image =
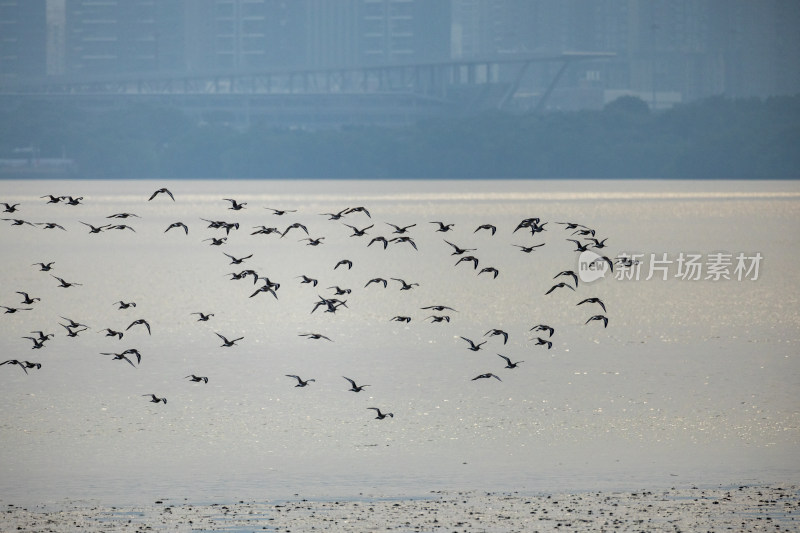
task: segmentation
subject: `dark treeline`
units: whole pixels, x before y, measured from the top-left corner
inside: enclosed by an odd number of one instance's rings
[[[66,156],[76,162],[75,178],[465,178],[590,178],[779,179],[800,178],[800,95],[783,97],[735,100],[717,97],[678,106],[663,112],[651,112],[642,100],[626,96],[608,104],[602,111],[559,112],[523,115],[486,113],[479,116],[431,120],[406,128],[350,127],[334,130],[309,131],[277,129],[263,121],[243,131],[217,125],[197,124],[178,110],[146,107],[95,113],[29,100],[11,112],[0,113],[0,158],[21,157],[15,148],[37,146],[39,158]]]

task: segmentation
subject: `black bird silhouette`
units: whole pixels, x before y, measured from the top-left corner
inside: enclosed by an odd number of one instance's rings
[[[116,331],[112,329],[108,328],[103,329],[98,333],[102,333],[102,331],[106,331],[105,337],[106,336],[117,336],[119,340],[123,338],[123,332]],[[70,325],[73,328],[77,326]]]
[[[320,215],[325,216],[325,215],[329,216],[329,220],[338,220],[342,218],[348,212],[349,208],[346,208],[336,213],[323,213]]]
[[[275,299],[279,299],[278,298],[277,294],[272,285],[267,284],[254,291],[248,298],[252,298],[261,293],[266,292],[272,294]]]
[[[210,245],[217,246],[219,246],[226,243],[227,237],[223,237],[219,238],[211,237],[212,238],[203,239],[203,242],[207,241],[211,241]]]
[[[81,204],[81,199],[82,201],[83,197],[79,197],[75,198],[71,196],[62,196],[61,199],[67,201],[65,202],[69,205],[77,205]]]
[[[534,345],[546,345],[548,350],[552,348],[552,342],[548,340],[538,337],[534,340],[536,340],[536,344]],[[535,339],[530,339],[533,340]]]
[[[519,363],[525,362],[523,361],[512,362],[507,356],[500,354],[496,354],[500,357],[502,358],[506,361],[506,365],[505,368],[512,369],[517,367]]]
[[[45,335],[43,331],[31,331],[30,333],[38,334],[38,339],[44,341],[48,340],[56,335],[52,334],[46,334]]]
[[[579,252],[583,252],[589,250],[590,245],[584,244],[577,240],[573,239],[565,239],[568,241],[575,243],[576,247],[577,248],[573,251]]]
[[[575,290],[572,286],[567,283],[563,282],[560,282],[550,288],[545,294],[546,295],[547,295],[554,291],[555,289],[560,288],[566,287],[574,291]]]
[[[224,255],[231,259],[231,262],[228,264],[235,264],[237,265],[242,263],[253,256],[253,254],[239,258],[237,258],[229,254],[223,252]]]
[[[485,373],[477,376],[471,379],[473,381],[480,379],[490,378],[494,378],[500,381],[502,381],[498,376],[492,373]]]
[[[330,286],[332,287],[327,287],[327,289],[334,289],[335,293],[336,296],[340,295],[349,294],[353,291],[351,289],[343,288],[345,289],[338,287],[340,286]]]
[[[450,321],[450,317],[446,315],[431,315],[425,318],[431,318],[431,323],[439,323],[444,321],[449,323]]]
[[[199,317],[197,321],[207,321],[215,314],[211,313],[205,314],[201,312],[193,312],[192,315],[199,315]]]
[[[464,256],[459,259],[455,265],[457,266],[459,263],[464,262],[473,262],[474,268],[476,270],[479,263],[479,261],[476,257],[472,256]]]
[[[522,252],[529,253],[533,252],[536,248],[541,247],[545,245],[544,243],[536,245],[528,246],[527,246],[512,244],[512,246],[519,247]]]
[[[90,229],[89,233],[99,233],[106,229],[110,227],[110,225],[105,225],[97,227],[94,226],[90,224],[80,221],[78,222],[89,227]]]
[[[252,227],[258,231],[256,231],[251,233],[251,235],[262,234],[268,235],[274,233],[280,234],[280,231],[275,227],[267,227],[262,225]]]
[[[346,211],[346,215],[347,214],[358,212],[362,212],[365,214],[370,218],[371,218],[371,216],[369,212],[365,207],[361,206],[359,207],[350,208]]]
[[[583,229],[575,229],[577,230],[572,233],[572,235],[580,234],[578,235],[584,236],[591,235],[593,238],[595,235],[595,230],[590,228],[585,228]]]
[[[0,366],[7,364],[16,365],[20,366],[27,375],[28,373],[27,369],[32,368],[41,369],[41,363],[32,363],[28,361],[20,361],[15,359],[11,359],[0,363]]]
[[[405,242],[409,243],[415,250],[418,250],[417,246],[413,239],[411,237],[407,236],[400,236],[389,240],[388,242],[396,242],[400,243]]]
[[[388,246],[388,242],[386,238],[382,236],[378,236],[370,240],[370,241],[367,246],[371,246],[374,242],[381,242],[383,243],[383,247],[385,250]]]
[[[351,384],[351,388],[349,390],[353,392],[360,392],[365,388],[363,387],[371,386],[366,384],[364,385],[356,385],[356,383],[352,379],[345,376],[341,376],[345,379]]]
[[[401,286],[400,290],[409,290],[413,288],[415,286],[419,286],[419,284],[417,283],[408,283],[402,279],[398,278],[389,278],[392,280],[400,282],[402,286]]]
[[[544,324],[538,324],[530,329],[529,331],[548,331],[549,333],[549,337],[552,337],[554,332],[554,328]]]
[[[295,222],[287,227],[281,235],[281,237],[283,237],[292,229],[298,228],[301,229],[308,235],[308,231],[306,226],[298,222]]]
[[[85,327],[88,329],[87,325],[76,322],[73,320],[69,318],[61,316],[60,318],[67,321],[69,326],[69,327],[74,328],[81,327]]]
[[[17,211],[17,206],[21,205],[20,203],[10,204],[3,202],[3,204],[5,207],[4,212],[12,213]]]
[[[318,284],[318,280],[309,277],[305,275],[298,276],[298,278],[302,278],[302,279],[301,283],[306,284],[312,284],[312,286],[316,286]]]
[[[579,305],[586,303],[596,303],[601,306],[601,307],[605,313],[606,309],[604,302],[601,301],[600,298],[594,297],[590,298],[587,298],[577,303],[576,306]]]
[[[131,307],[136,307],[136,303],[134,302],[125,302],[120,300],[120,301],[115,302],[111,305],[114,305],[119,304],[119,305],[118,309],[123,310],[123,309],[127,309]]]
[[[528,228],[532,226],[537,226],[540,221],[540,217],[532,217],[524,219],[520,222],[512,233],[514,233],[518,230],[524,228]]]
[[[60,202],[62,198],[51,195],[42,195],[44,196],[40,196],[40,198],[49,198],[48,202],[45,203],[58,203]]]
[[[58,280],[60,283],[59,287],[66,288],[68,288],[74,286],[81,286],[82,284],[74,282],[68,282],[61,278],[53,275],[51,273],[51,276]]]
[[[300,376],[294,375],[286,375],[286,377],[288,377],[295,378],[298,382],[298,384],[294,386],[297,387],[303,387],[307,386],[309,382],[313,382],[316,380],[314,379],[310,379],[304,380],[299,377]]]
[[[164,232],[165,233],[174,228],[183,228],[185,232],[186,235],[188,235],[188,229],[187,225],[182,222],[174,222],[168,226]]]
[[[137,215],[132,213],[122,212],[124,213],[118,213],[107,216],[106,218],[116,218],[125,219],[131,217],[142,218]]]
[[[482,224],[475,229],[473,233],[475,233],[479,231],[480,230],[488,230],[490,231],[492,236],[496,233],[496,228],[494,225],[490,224]]]
[[[346,265],[349,271],[351,269],[353,264],[351,260],[346,259],[342,259],[334,266],[334,270],[335,270],[340,266],[344,265],[345,267]]]
[[[144,319],[137,319],[132,322],[126,329],[126,331],[128,330],[135,325],[143,325],[147,328],[148,334],[151,334],[151,329],[149,323]]]
[[[420,309],[427,310],[433,310],[439,312],[446,310],[457,312],[456,310],[451,307],[446,306],[442,305],[433,305],[429,306],[423,307]]]
[[[436,232],[446,232],[450,231],[455,224],[454,223],[446,224],[442,222],[438,221],[433,221],[429,223],[436,224],[439,226]]]
[[[298,336],[307,337],[305,338],[317,340],[320,339],[324,339],[333,342],[330,338],[324,335],[317,333],[300,333],[302,334],[298,334]]]
[[[461,255],[467,252],[474,251],[478,250],[476,249],[469,249],[461,248],[455,244],[446,240],[443,241],[455,249],[454,250],[451,254],[452,255]]]
[[[243,202],[239,203],[235,200],[234,199],[224,198],[223,200],[231,202],[231,207],[227,208],[233,210],[239,210],[243,209],[247,202]]]
[[[240,337],[235,339],[229,340],[227,338],[220,334],[215,332],[215,333],[223,342],[224,343],[220,346],[223,347],[229,347],[234,346],[236,342],[243,339],[245,337]]]
[[[367,234],[366,231],[372,228],[375,225],[370,225],[361,229],[358,229],[357,227],[347,224],[343,224],[346,226],[352,229],[353,233],[349,236],[354,237],[359,237],[363,236]]]
[[[35,227],[36,226],[32,223],[21,219],[17,219],[3,218],[2,220],[8,221],[12,221],[12,226],[19,226],[27,224],[33,227]]]
[[[493,336],[501,335],[503,338],[503,343],[506,344],[508,339],[508,333],[500,329],[491,329],[485,333],[484,336],[490,335]]]
[[[70,337],[77,337],[79,333],[80,333],[89,329],[85,327],[81,329],[76,329],[76,327],[72,327],[68,325],[60,324],[59,324],[67,330],[67,336]]]
[[[124,224],[119,224],[115,225],[108,225],[105,230],[123,230],[127,229],[132,231],[135,232],[135,229],[128,225]]]
[[[382,283],[385,289],[387,287],[388,283],[386,279],[378,277],[379,278],[373,278],[368,281],[365,285],[364,287],[368,286],[372,283]]]
[[[52,265],[56,262],[43,263],[39,262],[41,263],[37,263],[30,265],[33,266],[40,266],[40,271],[49,271],[52,269]]]
[[[381,420],[386,418],[387,417],[392,417],[393,419],[394,414],[390,412],[388,413],[382,413],[379,408],[375,407],[369,407],[366,409],[371,410],[375,410],[377,414],[376,419],[380,419]]]
[[[33,308],[16,308],[0,305],[0,307],[2,307],[6,309],[5,314],[11,314],[15,313],[19,311],[29,310],[33,310]]]
[[[142,357],[138,349],[133,348],[131,349],[127,349],[121,353],[124,355],[135,355],[137,359],[137,364],[140,364],[141,362]]]
[[[479,271],[478,275],[479,275],[486,272],[487,273],[492,273],[493,275],[493,279],[497,277],[499,275],[499,271],[496,268],[492,267],[484,267]]]
[[[281,210],[273,208],[267,207],[263,207],[266,209],[273,211],[273,214],[276,215],[281,216],[287,213],[291,212],[295,212],[298,210]]]
[[[459,338],[461,338],[470,344],[470,345],[469,349],[472,351],[476,351],[480,350],[482,345],[486,343],[488,341],[484,341],[476,345],[473,341],[469,339],[462,336]]]
[[[398,315],[390,319],[390,321],[396,321],[401,322],[410,323],[411,319],[411,317],[407,316],[402,316]]]
[[[32,298],[29,296],[27,292],[21,291],[16,291],[16,293],[22,295],[23,299],[21,303],[24,304],[29,305],[35,303],[36,301],[40,301],[40,298],[36,297]]]
[[[308,238],[301,239],[299,242],[305,241],[309,241],[306,246],[316,246],[320,245],[325,238],[326,237],[312,238],[308,237]]]
[[[566,270],[558,273],[553,279],[555,279],[559,277],[560,276],[571,276],[573,279],[575,283],[575,287],[578,287],[578,276],[574,271],[570,270]]]
[[[150,396],[151,398],[150,402],[154,403],[158,403],[163,402],[164,404],[168,403],[166,398],[159,398],[154,394],[145,394],[141,396]]]
[[[411,228],[416,226],[416,224],[413,224],[406,226],[401,227],[391,223],[386,222],[386,224],[391,226],[396,229],[392,232],[395,233],[402,234],[407,232],[407,230]]]
[[[59,224],[52,222],[39,222],[41,223],[36,223],[34,224],[43,226],[43,229],[53,229],[57,228],[66,231],[64,227]]]
[[[30,339],[33,343],[32,349],[39,349],[43,347],[46,340],[46,339],[43,340],[38,338],[27,336],[25,336],[21,338]]]
[[[184,380],[185,379],[188,378],[193,382],[199,382],[203,381],[204,383],[208,383],[208,377],[201,376],[197,376],[193,374],[188,375],[190,376],[185,376]]]
[[[587,324],[591,321],[598,320],[602,321],[604,325],[604,328],[606,328],[608,323],[608,318],[603,315],[595,315],[591,317],[584,323]]]
[[[594,248],[605,248],[605,243],[608,239],[609,238],[605,238],[601,240],[598,240],[597,238],[591,237],[593,238],[586,239],[592,242]]]
[[[101,353],[101,355],[110,355],[115,356],[111,359],[114,360],[124,360],[128,362],[132,367],[136,368],[136,367],[132,361],[127,357],[125,353]]]
[[[149,201],[153,200],[158,194],[167,194],[174,202],[175,200],[173,194],[166,188],[161,188],[152,193],[152,194],[148,200]]]

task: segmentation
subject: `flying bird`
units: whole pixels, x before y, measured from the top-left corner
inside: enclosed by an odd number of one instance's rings
[[[446,240],[443,241],[455,249],[454,250],[451,254],[452,255],[461,255],[467,252],[474,251],[478,250],[476,249],[471,249],[461,248],[455,244],[450,242]]]
[[[273,214],[276,215],[281,216],[287,213],[291,212],[295,212],[298,210],[281,210],[273,208],[267,207],[263,207],[266,209],[273,211]]]
[[[388,284],[387,280],[383,278],[377,277],[378,278],[373,278],[368,281],[365,285],[364,287],[366,287],[373,283],[382,283],[384,287],[385,288],[386,288]]]
[[[485,373],[477,376],[471,379],[473,381],[480,379],[490,378],[494,378],[500,381],[502,381],[498,376],[492,373]]]
[[[351,269],[353,264],[351,260],[346,259],[342,259],[334,266],[334,270],[335,270],[340,266],[347,266],[348,270],[350,270]]]
[[[567,283],[563,282],[560,282],[550,288],[545,294],[546,295],[547,295],[554,291],[555,289],[560,288],[566,287],[574,291],[575,290],[572,286]]]
[[[150,402],[154,403],[158,403],[163,402],[164,404],[168,403],[166,398],[159,398],[154,394],[145,394],[141,396],[150,396],[151,398]]]
[[[153,200],[158,194],[167,194],[174,202],[175,200],[173,194],[166,188],[161,188],[152,193],[152,194],[148,200],[149,201]]]
[[[317,340],[320,339],[324,339],[333,342],[330,338],[324,335],[317,333],[302,333],[297,335],[300,336],[306,337],[309,339]]]
[[[188,235],[188,229],[187,225],[182,222],[175,222],[171,224],[170,224],[164,232],[165,233],[174,228],[183,228],[185,232],[186,235]]]
[[[577,303],[576,306],[579,305],[586,303],[596,303],[601,306],[601,307],[605,313],[606,309],[604,302],[602,302],[600,298],[594,297],[590,298],[587,298]]]
[[[446,224],[442,222],[438,221],[433,221],[432,224],[436,224],[439,226],[436,232],[446,232],[450,231],[455,224],[454,223]]]
[[[538,324],[530,329],[529,331],[548,331],[549,333],[549,337],[552,337],[554,332],[554,328],[544,324]]]
[[[39,262],[41,263],[35,263],[30,266],[40,266],[40,271],[50,271],[54,262],[44,263]]]
[[[300,376],[294,375],[286,375],[286,377],[289,377],[294,378],[298,381],[297,385],[294,386],[297,387],[303,387],[308,386],[309,382],[313,382],[316,380],[314,379],[310,379],[304,380],[299,377]]]
[[[411,228],[416,226],[416,224],[413,224],[406,226],[401,227],[391,223],[386,222],[386,224],[391,226],[396,229],[392,232],[395,233],[402,234],[407,232],[407,230]]]
[[[192,315],[199,315],[199,317],[196,321],[207,321],[215,314],[211,313],[205,314],[201,312],[193,312]]]
[[[103,329],[97,333],[101,333],[104,331],[106,332],[105,336],[117,336],[119,340],[123,338],[123,332],[116,331],[112,329],[108,328]],[[71,325],[68,327],[74,328],[78,326],[76,326]]]
[[[456,267],[459,263],[464,262],[473,262],[474,266],[474,269],[478,269],[477,268],[479,261],[476,257],[472,256],[464,256],[459,259],[455,265]]]
[[[492,236],[494,236],[496,232],[496,228],[494,225],[490,224],[482,224],[475,229],[473,233],[475,233],[479,231],[480,230],[488,230],[490,231]]]
[[[493,336],[497,336],[499,335],[503,337],[503,344],[506,344],[508,339],[508,333],[500,329],[491,329],[485,333],[484,336],[490,335]]]
[[[536,340],[536,344],[534,345],[546,345],[548,350],[552,348],[552,342],[548,340],[538,337],[534,340]],[[533,340],[535,339],[530,339]]]
[[[573,279],[575,283],[575,287],[579,286],[578,285],[578,276],[574,271],[570,270],[566,270],[558,273],[553,279],[555,279],[559,277],[560,276],[571,276]]]
[[[223,200],[231,202],[232,206],[227,209],[235,210],[239,210],[243,209],[247,202],[243,202],[239,203],[235,200],[234,199],[224,198]]]
[[[606,328],[608,323],[608,319],[606,316],[602,315],[595,315],[591,317],[584,323],[587,324],[591,321],[596,321],[594,320],[602,321],[604,325],[604,328]]]
[[[496,268],[492,267],[484,267],[479,271],[478,275],[479,275],[486,272],[487,273],[492,273],[493,275],[493,279],[494,279],[499,275],[499,271]]]
[[[390,412],[388,413],[382,413],[379,408],[375,407],[369,407],[366,409],[371,410],[375,410],[377,414],[376,419],[380,419],[381,420],[386,418],[387,417],[392,417],[393,419],[394,414]]]
[[[188,378],[193,382],[201,382],[208,383],[208,377],[201,376],[197,376],[193,374],[188,375],[190,376],[185,376],[184,380],[185,379]]]
[[[125,302],[120,300],[120,301],[115,302],[111,305],[114,305],[119,304],[119,305],[118,309],[123,310],[123,309],[127,309],[131,307],[136,307],[136,303],[134,302]]]
[[[22,295],[23,299],[21,303],[24,304],[29,305],[35,303],[36,301],[40,301],[40,298],[36,297],[32,298],[29,296],[27,292],[21,291],[16,291],[16,293]]]
[[[143,325],[147,328],[148,334],[151,334],[151,329],[149,323],[144,319],[137,319],[132,322],[126,329],[126,331],[128,330],[135,325]]]
[[[473,351],[477,351],[481,349],[481,346],[487,342],[488,341],[484,341],[476,345],[473,341],[469,339],[462,336],[459,338],[461,338],[470,344],[469,350]]]
[[[309,277],[305,275],[298,276],[298,278],[302,278],[301,284],[312,284],[312,286],[316,286],[318,284],[318,280]]]
[[[360,392],[365,388],[363,387],[371,386],[366,384],[364,385],[356,385],[355,381],[345,376],[341,376],[345,379],[351,384],[351,388],[349,390],[353,392]]]
[[[506,365],[504,368],[512,369],[517,367],[519,363],[525,362],[523,361],[512,362],[508,357],[501,354],[497,354],[498,356],[502,358],[506,361]]]
[[[215,333],[223,342],[224,343],[220,346],[223,347],[229,347],[234,346],[236,342],[243,339],[245,337],[240,337],[235,339],[229,340],[227,338],[220,334],[215,332]]]
[[[5,314],[11,314],[15,313],[19,311],[29,310],[33,310],[33,308],[17,308],[0,305],[0,307],[2,307],[6,309]]]

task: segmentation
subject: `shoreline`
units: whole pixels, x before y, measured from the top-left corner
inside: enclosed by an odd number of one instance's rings
[[[298,495],[286,500],[242,501],[232,503],[195,504],[164,499],[142,506],[99,506],[90,502],[66,501],[54,509],[42,505],[23,507],[5,503],[0,519],[0,531],[21,530],[30,532],[103,531],[251,531],[257,530],[366,532],[371,531],[562,531],[566,530],[667,531],[726,529],[741,531],[776,531],[797,530],[800,525],[800,485],[775,483],[724,487],[692,487],[629,491],[500,492],[437,490],[418,496],[361,496],[354,498],[305,499]]]

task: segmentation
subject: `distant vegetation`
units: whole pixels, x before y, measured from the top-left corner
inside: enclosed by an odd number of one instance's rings
[[[197,124],[177,110],[139,107],[101,113],[90,113],[30,100],[12,112],[0,113],[0,158],[22,157],[13,149],[35,145],[41,158],[67,156],[75,161],[78,178],[625,178],[665,178],[710,179],[724,178],[781,179],[800,178],[800,95],[789,97],[735,100],[716,97],[654,113],[638,98],[623,97],[607,105],[602,111],[554,112],[541,115],[512,115],[496,112],[468,118],[432,120],[405,128],[349,127],[338,130],[304,131],[276,129],[262,122],[243,132],[221,126]]]

